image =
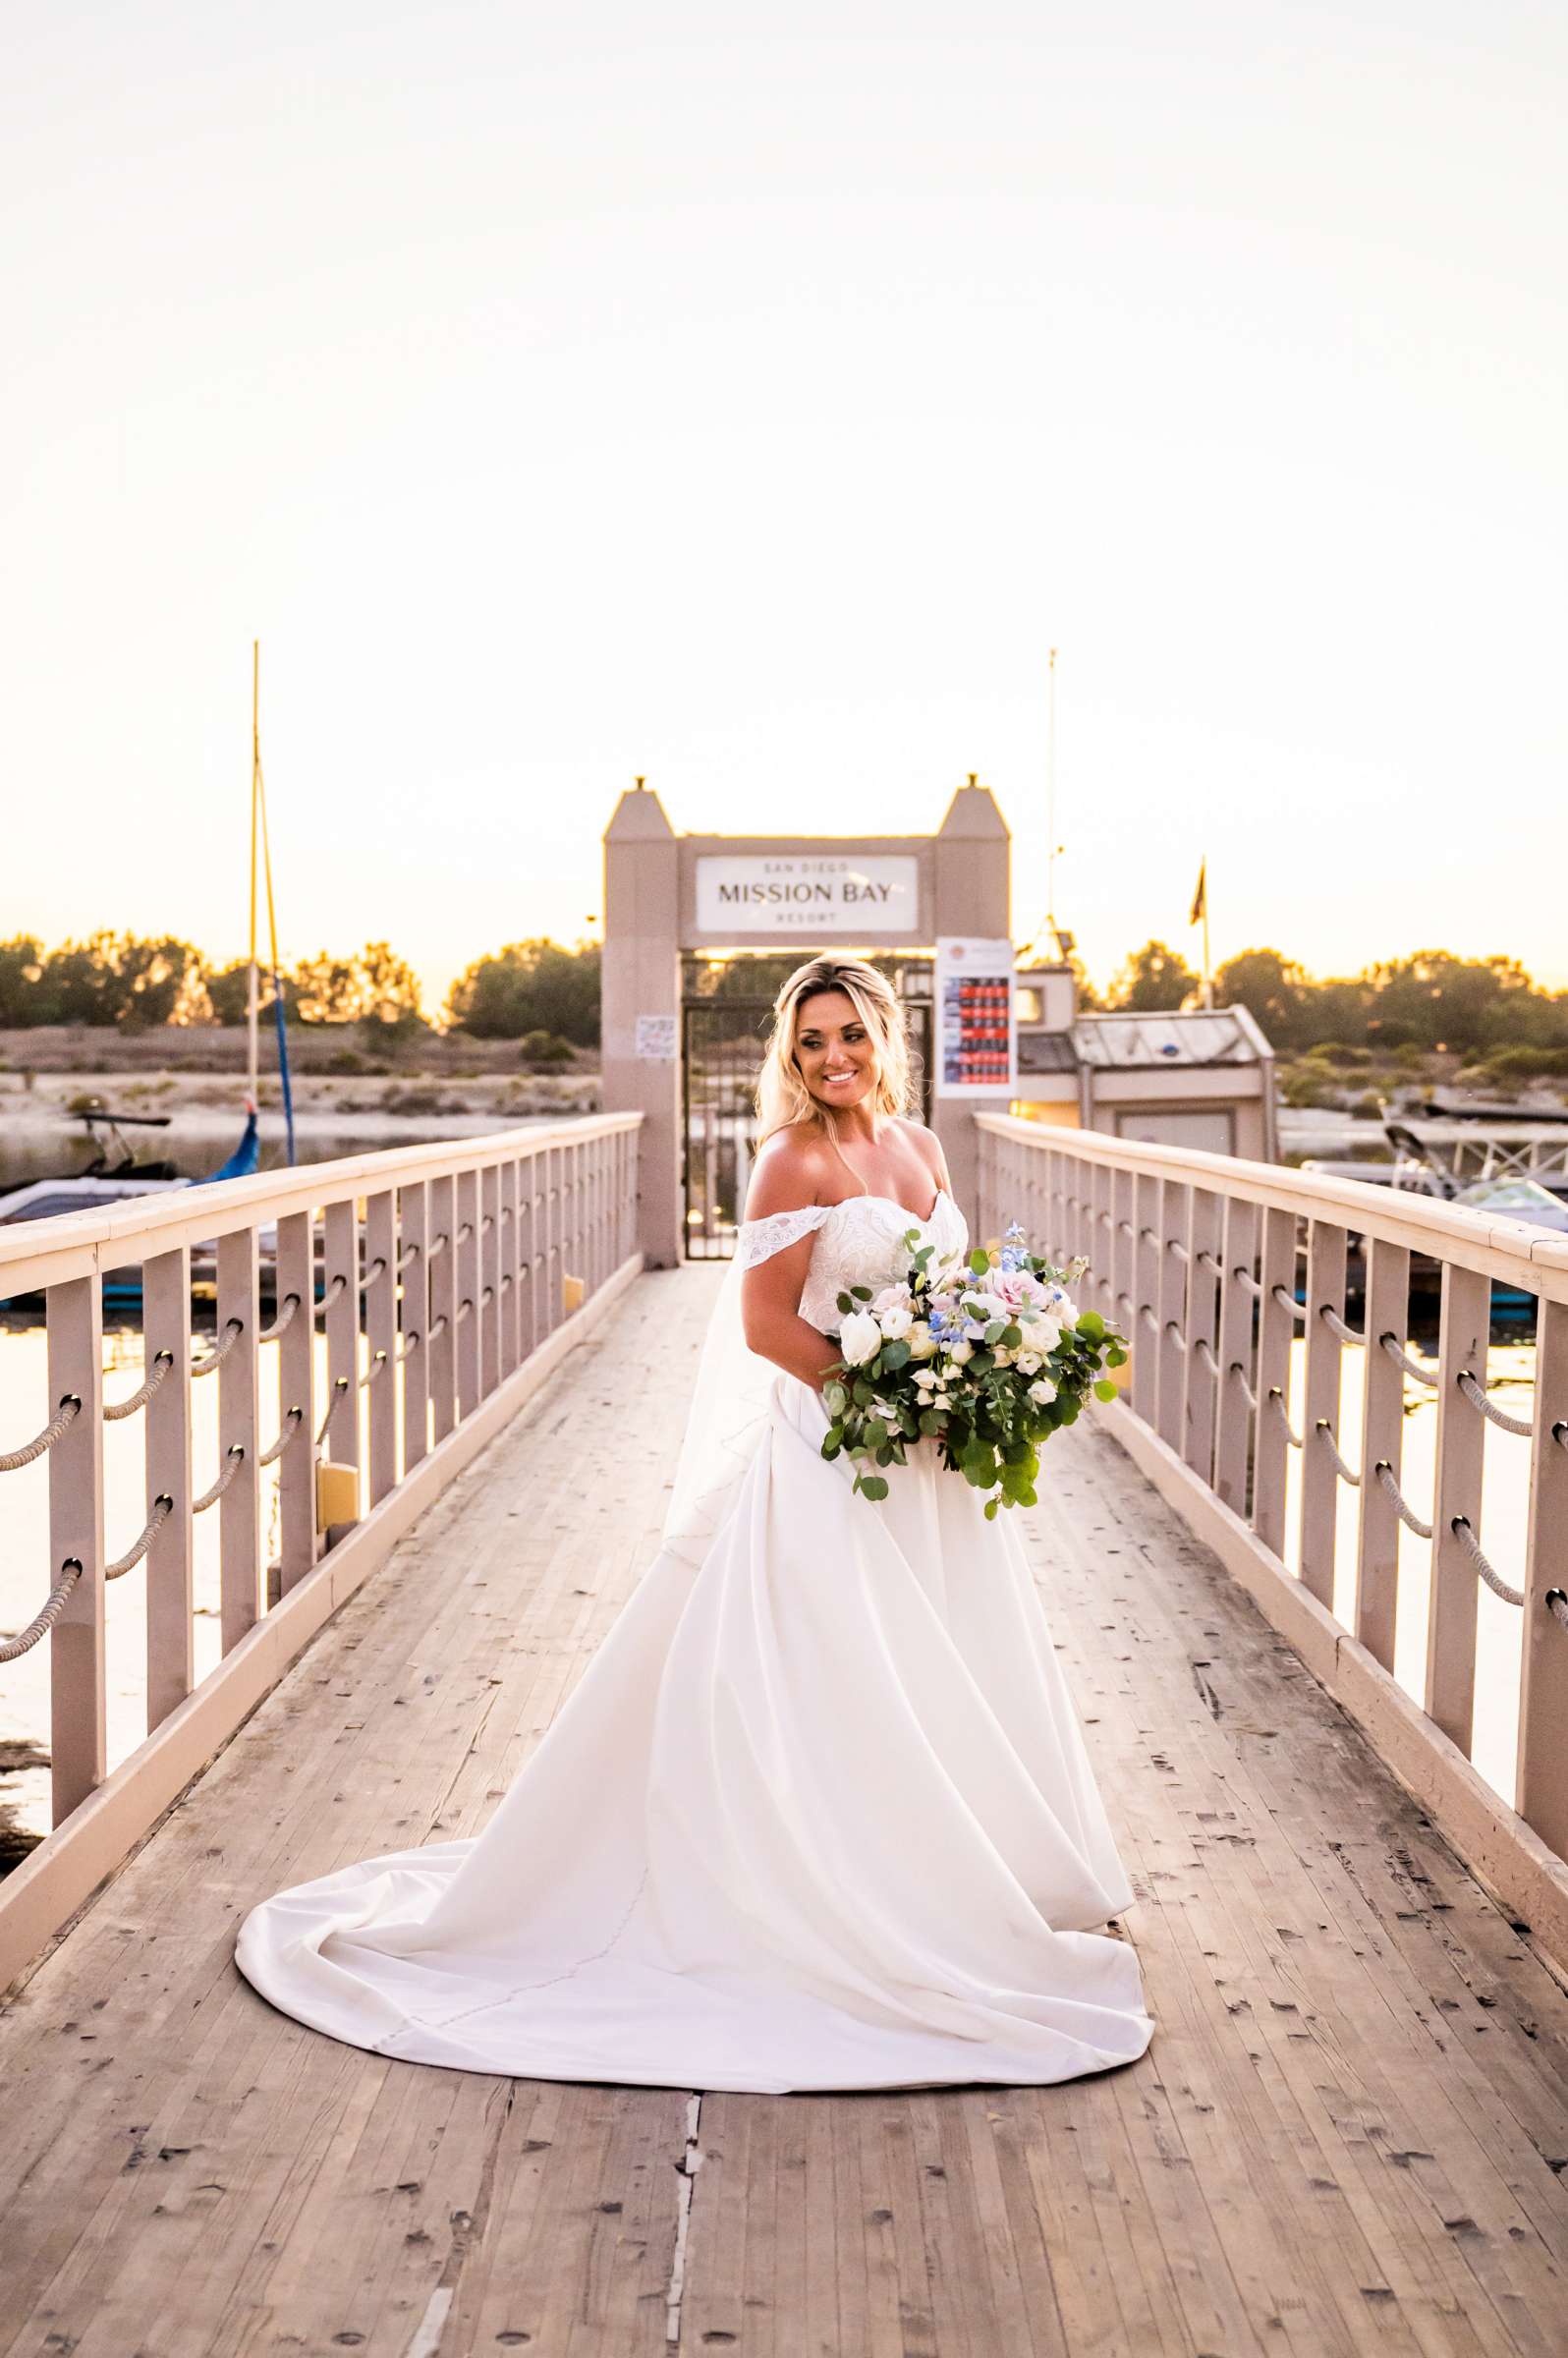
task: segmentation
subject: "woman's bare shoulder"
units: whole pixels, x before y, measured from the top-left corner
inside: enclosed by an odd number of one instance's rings
[[[749,1219],[764,1217],[778,1211],[806,1207],[816,1203],[829,1160],[826,1143],[818,1132],[805,1124],[791,1124],[773,1133],[758,1151],[752,1172],[744,1214]]]
[[[911,1115],[896,1115],[895,1119],[937,1182],[945,1187],[948,1182],[948,1171],[941,1144],[933,1130]]]

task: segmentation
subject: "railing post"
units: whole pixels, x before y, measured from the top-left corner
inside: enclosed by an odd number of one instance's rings
[[[1457,1387],[1460,1374],[1469,1370],[1484,1387],[1489,1337],[1490,1279],[1485,1275],[1445,1260],[1442,1271],[1431,1583],[1428,1634],[1425,1703],[1428,1712],[1468,1758],[1472,1741],[1478,1599],[1477,1576],[1452,1526],[1463,1517],[1478,1538],[1481,1534],[1485,1421]]]
[[[431,1423],[434,1442],[438,1444],[454,1430],[457,1352],[458,1266],[456,1187],[452,1176],[443,1176],[428,1183],[428,1292],[429,1386],[432,1409]]]
[[[1333,1223],[1314,1219],[1310,1230],[1307,1292],[1305,1400],[1302,1431],[1303,1450],[1300,1542],[1300,1576],[1305,1587],[1331,1610],[1333,1606],[1339,1477],[1330,1452],[1324,1445],[1320,1425],[1338,1445],[1342,1342],[1322,1314],[1326,1308],[1343,1319],[1347,1249],[1345,1229]]]
[[[480,1346],[479,1213],[477,1173],[472,1168],[458,1172],[456,1183],[456,1207],[459,1239],[457,1269],[458,1291],[457,1360],[458,1417],[465,1420],[477,1407],[480,1395]]]
[[[1253,1426],[1246,1388],[1255,1378],[1254,1300],[1236,1271],[1256,1276],[1259,1223],[1258,1207],[1237,1197],[1226,1198],[1219,1257],[1222,1270],[1217,1346],[1217,1410],[1214,1458],[1214,1487],[1220,1499],[1241,1517],[1246,1515],[1249,1446]]]
[[[543,1149],[540,1158],[542,1166],[543,1231],[542,1260],[544,1295],[541,1341],[555,1331],[561,1317],[561,1206],[559,1171],[562,1150],[554,1146]]]
[[[298,1429],[285,1440],[279,1464],[280,1593],[287,1594],[315,1564],[318,1548],[314,1437],[316,1427],[314,1263],[311,1214],[308,1210],[282,1215],[277,1224],[276,1316],[281,1319],[291,1295],[298,1300],[278,1342],[277,1394],[282,1434],[286,1418],[299,1411]]]
[[[520,1352],[526,1359],[539,1342],[536,1270],[540,1217],[538,1191],[538,1156],[528,1151],[519,1163],[518,1259],[517,1263],[520,1303]]]
[[[217,1263],[217,1349],[229,1345],[217,1374],[219,1392],[219,1456],[216,1477],[230,1476],[218,1503],[220,1527],[220,1614],[222,1651],[226,1656],[255,1624],[265,1607],[259,1513],[258,1378],[259,1296],[255,1230],[250,1226],[219,1236]]]
[[[1218,1335],[1217,1266],[1221,1238],[1220,1201],[1209,1189],[1196,1189],[1192,1192],[1184,1330],[1187,1342],[1184,1371],[1183,1451],[1186,1461],[1207,1487],[1211,1485],[1219,1392],[1224,1373],[1210,1365]],[[1198,1346],[1207,1344],[1209,1359]]]
[[[101,1782],[106,1770],[106,1692],[104,1623],[104,1534],[101,1438],[101,1301],[98,1275],[51,1283],[47,1291],[47,1363],[51,1421],[69,1396],[80,1401],[79,1411],[48,1454],[51,1587],[72,1559],[83,1568],[50,1635],[52,1811],[56,1825]]]
[[[361,1466],[359,1389],[360,1267],[356,1204],[351,1201],[327,1206],[324,1214],[324,1274],[326,1286],[326,1328],[329,1398],[321,1455],[331,1462]]]
[[[149,1520],[161,1496],[173,1500],[172,1510],[151,1540],[146,1559],[146,1726],[150,1733],[191,1691],[195,1682],[195,1638],[194,1543],[191,1426],[190,1256],[184,1245],[146,1259],[141,1269],[144,1376],[151,1379],[162,1354],[168,1353],[167,1371],[143,1411],[146,1505]]]
[[[499,1170],[499,1216],[498,1221],[500,1283],[500,1366],[503,1378],[513,1373],[521,1362],[522,1284],[520,1266],[519,1162],[510,1157]]]
[[[426,1184],[413,1183],[399,1189],[399,1223],[403,1262],[399,1314],[403,1359],[403,1462],[406,1475],[428,1454],[431,1370],[428,1190]]]
[[[1160,1248],[1160,1181],[1141,1173],[1136,1178],[1135,1230],[1136,1262],[1133,1321],[1130,1331],[1133,1404],[1137,1415],[1153,1429],[1158,1417],[1160,1345],[1159,1306],[1161,1301],[1162,1256]]]
[[[477,1174],[479,1213],[478,1295],[480,1360],[479,1380],[481,1396],[489,1396],[500,1380],[502,1306],[499,1168],[490,1162]]]
[[[381,1190],[366,1198],[364,1235],[367,1273],[383,1263],[364,1298],[367,1353],[368,1477],[367,1502],[372,1508],[397,1486],[397,1336],[398,1240],[393,1191]]]
[[[1181,1255],[1171,1249],[1173,1240],[1186,1249],[1191,1219],[1192,1189],[1184,1183],[1166,1180],[1159,1182],[1160,1277],[1157,1307],[1159,1321],[1158,1356],[1158,1431],[1161,1438],[1179,1454],[1183,1454],[1184,1432],[1185,1378],[1182,1320],[1185,1309],[1187,1271]]]
[[[1297,1258],[1297,1213],[1269,1207],[1264,1214],[1260,1284],[1257,1387],[1258,1416],[1255,1439],[1253,1522],[1260,1541],[1282,1562],[1285,1554],[1288,1444],[1287,1430],[1294,1316],[1287,1304],[1294,1294]]]
[[[1362,1471],[1354,1623],[1356,1635],[1385,1668],[1393,1670],[1397,1615],[1400,1525],[1394,1504],[1377,1476],[1377,1465],[1385,1463],[1397,1483],[1402,1466],[1404,1373],[1381,1343],[1387,1334],[1403,1349],[1408,1333],[1409,1251],[1383,1240],[1366,1240],[1367,1279],[1365,1294],[1365,1385],[1360,1463]]]
[[[1131,1346],[1137,1343],[1136,1268],[1137,1264],[1136,1186],[1132,1173],[1119,1168],[1112,1173],[1112,1226],[1110,1231],[1112,1279],[1112,1317],[1128,1337]]]
[[[1568,1303],[1539,1297],[1532,1478],[1525,1595],[1516,1806],[1520,1815],[1558,1855],[1568,1858],[1568,1629],[1554,1616],[1547,1600],[1568,1594]]]

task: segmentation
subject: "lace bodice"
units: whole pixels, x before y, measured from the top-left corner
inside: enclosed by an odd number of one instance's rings
[[[968,1244],[967,1222],[957,1205],[945,1191],[938,1196],[929,1219],[921,1220],[892,1199],[870,1195],[850,1198],[830,1207],[810,1206],[741,1224],[736,1254],[742,1268],[753,1266],[814,1232],[815,1242],[799,1307],[800,1316],[823,1333],[836,1332],[841,1320],[836,1298],[848,1285],[863,1284],[876,1288],[902,1277],[908,1267],[901,1239],[911,1227],[942,1253],[962,1252]]]

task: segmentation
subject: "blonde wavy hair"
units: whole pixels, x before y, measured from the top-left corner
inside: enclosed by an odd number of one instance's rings
[[[756,1088],[759,1145],[778,1130],[796,1123],[814,1123],[836,1142],[837,1130],[832,1110],[812,1095],[801,1072],[796,1045],[802,1007],[812,995],[838,990],[850,999],[875,1047],[874,1111],[903,1115],[912,1109],[913,1084],[905,1013],[898,995],[880,972],[860,960],[826,955],[810,960],[789,976],[775,997],[772,1027]]]

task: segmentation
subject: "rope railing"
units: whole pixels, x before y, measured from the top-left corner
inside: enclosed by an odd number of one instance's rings
[[[432,1261],[448,1248],[450,1240],[448,1235],[444,1232],[428,1244],[426,1250],[428,1259]]]
[[[1167,1240],[1166,1249],[1175,1255],[1178,1260],[1183,1265],[1187,1265],[1191,1258],[1187,1247],[1177,1237],[1172,1237]]]
[[[79,1396],[71,1394],[62,1397],[56,1417],[30,1441],[18,1450],[0,1455],[0,1472],[19,1471],[47,1453],[63,1435],[81,1412],[82,1403]]]
[[[475,1233],[473,1222],[465,1221],[460,1226],[457,1233],[456,1242],[461,1245],[469,1240]]]
[[[1298,1450],[1304,1447],[1303,1438],[1291,1427],[1281,1387],[1270,1387],[1267,1397],[1270,1404],[1276,1408],[1288,1444]]]
[[[1148,1304],[1140,1304],[1138,1316],[1158,1333],[1159,1323],[1157,1315]]]
[[[1248,1296],[1255,1301],[1260,1300],[1262,1291],[1260,1284],[1251,1270],[1242,1264],[1237,1264],[1232,1271],[1232,1276]]]
[[[1524,1604],[1524,1591],[1508,1584],[1491,1564],[1482,1549],[1468,1518],[1461,1515],[1451,1518],[1450,1528],[1476,1572],[1487,1588],[1503,1601],[1511,1605],[1520,1606]]]
[[[1217,1376],[1220,1372],[1216,1356],[1206,1338],[1200,1335],[1194,1338],[1193,1348],[1196,1354],[1211,1375]]]
[[[104,1422],[117,1422],[128,1418],[145,1405],[160,1388],[174,1363],[174,1353],[167,1348],[155,1353],[152,1372],[138,1390],[123,1401],[103,1403],[101,1412]]]
[[[221,1498],[232,1483],[247,1454],[244,1444],[234,1443],[227,1452],[227,1463],[212,1487],[199,1497],[193,1501],[192,1510],[193,1515],[203,1513]]]
[[[1306,1305],[1296,1301],[1283,1284],[1276,1283],[1272,1289],[1272,1297],[1296,1319],[1305,1320],[1307,1314]]]
[[[1188,1349],[1186,1336],[1177,1320],[1168,1319],[1164,1323],[1163,1333],[1175,1337],[1177,1348],[1184,1352]]]
[[[132,1547],[121,1557],[105,1565],[104,1577],[107,1582],[121,1577],[133,1569],[144,1556],[152,1541],[174,1510],[174,1500],[168,1493],[160,1493],[154,1502],[153,1511]]]
[[[240,1335],[244,1330],[245,1320],[232,1317],[226,1322],[223,1338],[212,1351],[199,1361],[192,1360],[190,1375],[193,1380],[209,1376],[220,1368],[232,1351]]]
[[[333,1379],[331,1397],[314,1440],[314,1448],[319,1452],[340,1400],[350,1389],[350,1379],[344,1376]]]
[[[1222,1278],[1223,1271],[1215,1256],[1205,1248],[1200,1250],[1196,1258],[1199,1265],[1204,1267],[1216,1278]]]
[[[278,1316],[271,1326],[263,1329],[258,1338],[261,1345],[279,1340],[288,1330],[300,1307],[301,1298],[298,1293],[292,1292],[287,1295]]]
[[[402,1347],[397,1354],[397,1365],[403,1365],[420,1348],[422,1338],[417,1331],[405,1336]]]
[[[286,1448],[302,1428],[305,1413],[303,1407],[294,1404],[286,1413],[277,1439],[258,1459],[258,1467],[265,1468],[278,1461]]]
[[[427,1339],[433,1343],[447,1328],[448,1320],[446,1314],[442,1313],[430,1325]]]
[[[459,1323],[466,1318],[472,1314],[475,1306],[472,1298],[466,1298],[459,1306],[457,1316]]]
[[[371,1266],[362,1277],[362,1289],[366,1293],[385,1274],[388,1264],[384,1257],[378,1255]]]
[[[83,1573],[83,1567],[79,1558],[66,1558],[59,1578],[52,1587],[47,1600],[33,1620],[9,1640],[0,1644],[0,1665],[20,1658],[45,1636],[58,1618]]]
[[[1228,1372],[1231,1377],[1237,1381],[1244,1394],[1250,1409],[1256,1412],[1258,1405],[1257,1391],[1249,1379],[1243,1362],[1233,1361],[1230,1365]]]
[[[1551,1438],[1559,1445],[1568,1450],[1568,1421],[1557,1421],[1551,1428]]]
[[[370,1366],[359,1379],[361,1389],[365,1389],[379,1377],[388,1362],[388,1352],[383,1348],[379,1348],[373,1353]]]
[[[1459,1373],[1456,1379],[1458,1389],[1488,1421],[1500,1429],[1515,1435],[1530,1436],[1534,1430],[1533,1420],[1514,1417],[1490,1401],[1471,1371],[1465,1370]]]
[[[1400,1344],[1397,1336],[1391,1329],[1378,1336],[1379,1345],[1412,1379],[1435,1389],[1440,1380],[1438,1372],[1411,1356]]]
[[[1142,1225],[1139,1230],[1139,1241],[1147,1241],[1158,1248],[1160,1241],[1158,1235],[1152,1228],[1147,1225]]]
[[[1568,1629],[1568,1594],[1556,1587],[1547,1592],[1543,1600],[1546,1608],[1564,1629]]]
[[[1432,1536],[1432,1523],[1421,1521],[1402,1491],[1389,1461],[1379,1459],[1373,1469],[1376,1480],[1390,1500],[1400,1521],[1419,1538],[1429,1541]]]
[[[400,1277],[415,1259],[420,1255],[421,1247],[418,1241],[411,1241],[404,1249],[398,1258],[397,1268]]]
[[[314,1306],[315,1315],[320,1316],[340,1299],[349,1286],[350,1281],[347,1272],[339,1271],[332,1279]]]
[[[1116,1222],[1117,1232],[1131,1239],[1135,1239],[1135,1230],[1132,1222],[1125,1220],[1120,1220]]]
[[[1339,1478],[1354,1488],[1359,1488],[1362,1480],[1361,1473],[1351,1467],[1340,1452],[1329,1420],[1320,1417],[1316,1424],[1316,1432],[1327,1450]]]
[[[1318,1309],[1318,1316],[1342,1343],[1360,1347],[1365,1345],[1367,1338],[1365,1332],[1351,1327],[1329,1303],[1323,1302]]]

